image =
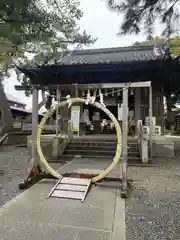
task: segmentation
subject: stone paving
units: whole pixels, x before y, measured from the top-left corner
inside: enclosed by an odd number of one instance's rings
[[[31,240],[50,239],[54,240],[58,239],[75,240],[101,240],[99,239],[108,240],[112,239],[116,240],[120,239],[125,240],[125,229],[121,229],[124,225],[119,221],[121,218],[120,212],[125,212],[125,205],[120,198],[120,193],[115,187],[105,188],[97,186],[92,188],[87,197],[84,203],[74,200],[59,199],[53,198],[46,199],[47,195],[55,183],[55,180],[43,180],[12,200],[3,205],[0,210],[0,240],[15,240],[26,239]]]
[[[13,239],[27,239],[31,240],[38,239],[50,239],[54,240],[58,239],[77,240],[98,240],[102,239],[107,240],[111,239],[116,240],[121,236],[121,240],[125,240],[125,202],[120,197],[120,192],[116,185],[111,184],[104,186],[93,186],[88,195],[84,203],[75,200],[59,199],[53,198],[45,199],[56,182],[56,180],[45,179],[18,196],[1,207],[0,212],[0,218],[2,219],[0,223],[0,240]],[[81,163],[77,163],[76,167],[79,169],[81,167]],[[94,161],[93,161],[90,167],[94,166]],[[87,160],[83,161],[87,163]]]

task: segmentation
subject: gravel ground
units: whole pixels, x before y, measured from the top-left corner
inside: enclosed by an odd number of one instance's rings
[[[6,202],[20,194],[24,190],[19,190],[19,186],[18,188],[19,183],[27,177],[27,173],[26,170],[28,166],[29,156],[28,157],[28,152],[26,147],[18,147],[12,146],[6,147],[8,146],[2,146],[0,150],[0,206],[6,203]],[[58,169],[63,164],[57,163],[52,163],[50,164],[54,169]]]
[[[1,147],[0,156],[0,206],[4,204],[11,199],[16,196],[20,193],[20,191],[18,187],[19,182],[25,179],[26,175],[27,177],[26,169],[28,165],[28,153],[26,148],[22,147],[17,147],[11,146],[13,147]]]
[[[130,196],[126,201],[126,214],[127,240],[180,240],[180,210],[179,206],[180,202],[180,156],[175,159],[164,160],[160,159],[156,159],[156,167],[141,168],[131,167],[129,169],[129,176],[135,181],[133,185],[133,189]]]

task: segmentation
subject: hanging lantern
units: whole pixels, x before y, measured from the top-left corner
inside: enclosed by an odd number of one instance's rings
[[[117,90],[117,96],[121,96],[121,94],[120,90],[121,89]]]
[[[109,90],[105,89],[105,96],[108,97],[108,91]]]
[[[114,98],[114,89],[112,89],[112,95]]]

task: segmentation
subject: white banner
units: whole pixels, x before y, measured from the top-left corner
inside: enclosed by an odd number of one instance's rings
[[[80,116],[80,106],[72,106],[71,109],[71,117],[72,131],[75,132],[79,132],[79,128]]]

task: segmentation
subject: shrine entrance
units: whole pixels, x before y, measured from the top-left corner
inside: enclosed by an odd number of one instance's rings
[[[96,108],[92,106],[88,106],[84,104],[82,108],[80,120],[81,129],[82,129],[84,124],[84,131],[80,131],[85,135],[94,134],[115,134],[115,130],[114,126],[111,121],[105,113],[99,109]],[[122,90],[115,90],[114,89],[108,93],[107,90],[102,91],[103,95],[103,101],[106,107],[118,120],[120,123],[122,120]],[[135,92],[132,88],[128,93],[128,121],[130,121],[132,126],[133,132],[129,130],[129,134],[134,136],[135,134],[136,123],[135,122]],[[101,100],[97,97],[96,101],[100,101]]]

